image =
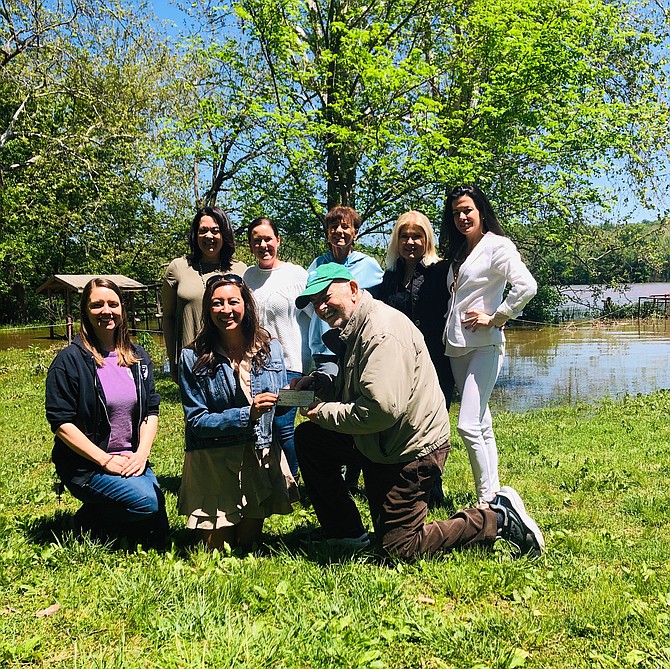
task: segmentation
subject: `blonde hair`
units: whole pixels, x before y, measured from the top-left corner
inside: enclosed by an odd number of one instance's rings
[[[435,234],[431,224],[427,217],[422,213],[418,211],[412,210],[401,215],[397,220],[391,235],[391,240],[387,251],[386,262],[386,268],[389,270],[394,270],[400,256],[399,251],[399,239],[403,227],[407,225],[413,225],[421,229],[425,238],[425,252],[421,262],[426,266],[436,263],[441,259],[437,254],[435,244]]]

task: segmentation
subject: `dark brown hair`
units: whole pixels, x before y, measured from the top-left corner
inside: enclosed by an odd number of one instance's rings
[[[201,261],[202,252],[198,244],[198,233],[201,219],[205,216],[210,216],[219,227],[222,239],[222,247],[220,253],[220,267],[222,272],[230,269],[232,265],[232,260],[235,249],[235,240],[233,230],[228,216],[224,210],[218,207],[211,207],[207,206],[199,209],[196,214],[191,224],[189,235],[189,245],[191,253],[187,256],[189,261],[192,263]]]
[[[219,331],[211,318],[212,294],[220,287],[226,285],[233,285],[239,288],[245,307],[245,313],[241,324],[245,342],[245,354],[253,350],[252,364],[255,370],[260,369],[266,361],[270,360],[270,335],[266,330],[260,327],[257,312],[257,308],[250,289],[238,275],[232,274],[211,277],[207,282],[203,299],[202,326],[195,339],[189,347],[195,351],[198,357],[194,365],[194,371],[204,367],[213,375],[216,369],[215,350],[219,340]]]
[[[362,223],[360,216],[352,207],[338,205],[330,209],[327,213],[324,220],[324,228],[327,234],[329,225],[344,222],[354,227],[354,228],[357,233]]]
[[[476,185],[461,185],[454,188],[447,197],[443,212],[440,235],[440,241],[446,248],[441,249],[449,261],[462,258],[457,257],[464,252],[465,244],[465,237],[457,228],[454,222],[452,209],[453,203],[461,197],[467,196],[472,199],[480,215],[484,231],[503,236],[503,231],[493,207],[486,196]]]
[[[247,238],[250,245],[251,245],[252,235],[253,230],[257,227],[264,224],[268,224],[272,229],[275,237],[280,238],[280,235],[277,224],[271,219],[267,217],[258,217],[250,222],[247,228]]]

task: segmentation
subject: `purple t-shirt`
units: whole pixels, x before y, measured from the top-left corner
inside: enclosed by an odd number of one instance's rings
[[[126,453],[132,451],[132,418],[137,402],[137,397],[134,379],[130,368],[119,366],[117,352],[113,351],[106,354],[104,366],[97,369],[97,375],[104,391],[111,428],[111,432],[107,452],[112,453]]]

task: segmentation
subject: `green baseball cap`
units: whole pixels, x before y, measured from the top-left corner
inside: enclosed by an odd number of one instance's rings
[[[307,284],[304,290],[295,300],[296,308],[303,309],[310,302],[310,298],[326,289],[335,280],[351,281],[355,280],[347,268],[336,262],[329,262],[321,265],[308,274]]]

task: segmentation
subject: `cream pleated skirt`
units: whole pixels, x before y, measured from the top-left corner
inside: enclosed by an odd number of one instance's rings
[[[292,512],[291,503],[298,500],[297,488],[284,454],[277,443],[266,449],[256,449],[251,441],[242,445],[190,451],[185,452],[181,486],[179,493],[178,510],[181,515],[188,516],[186,526],[190,529],[212,530],[236,525],[244,518],[265,518],[275,514],[287,514]]]

